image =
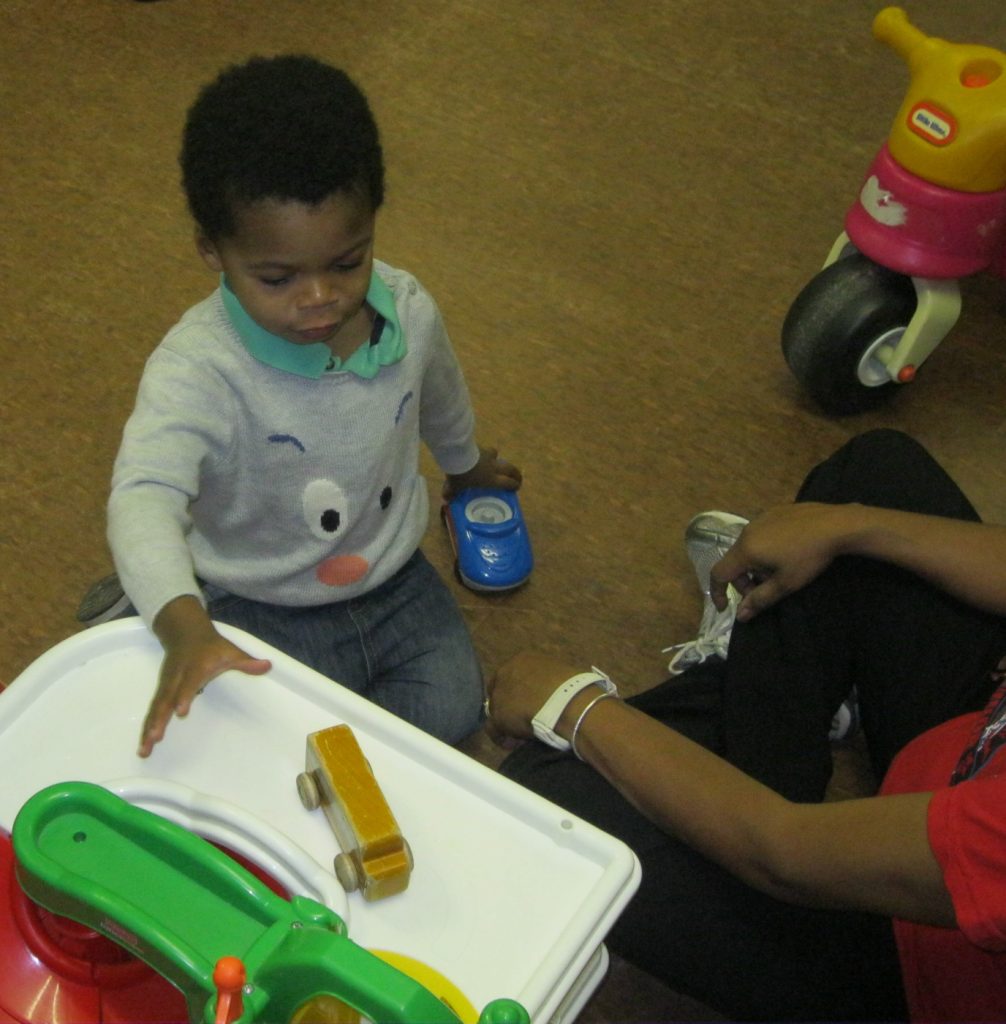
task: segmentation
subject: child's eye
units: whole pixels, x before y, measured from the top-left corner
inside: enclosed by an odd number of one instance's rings
[[[360,259],[350,263],[342,263],[334,265],[334,269],[339,272],[346,273],[352,272],[362,266],[363,260]]]
[[[279,287],[289,282],[290,278],[289,275],[277,278],[260,278],[260,282],[267,287]]]

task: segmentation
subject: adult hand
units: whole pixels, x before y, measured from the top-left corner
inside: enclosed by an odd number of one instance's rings
[[[172,716],[185,717],[189,712],[194,699],[210,681],[226,671],[235,670],[258,676],[269,671],[272,665],[268,660],[254,658],[218,633],[198,600],[190,596],[183,596],[169,603],[158,615],[154,623],[154,630],[162,643],[165,653],[160,672],[158,686],[143,724],[137,755],[146,758],[163,737]]]
[[[523,652],[513,657],[500,667],[488,684],[488,714],[486,731],[495,742],[506,746],[506,738],[527,739],[533,736],[531,720],[557,688],[568,679],[584,669],[551,657],[533,652]]]
[[[498,488],[508,490],[518,490],[522,481],[522,475],[519,469],[511,463],[498,457],[497,448],[480,448],[479,460],[472,469],[462,474],[448,474],[443,487],[443,498],[448,501],[461,491],[471,487]]]
[[[736,617],[742,621],[748,620],[789,594],[804,587],[824,571],[841,551],[846,538],[855,530],[856,518],[864,507],[855,504],[839,505],[805,502],[799,502],[770,509],[748,525],[732,548],[711,570],[710,596],[719,609],[726,608],[728,583],[742,595]]]

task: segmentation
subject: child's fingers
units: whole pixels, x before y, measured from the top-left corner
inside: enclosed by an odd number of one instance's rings
[[[517,489],[522,482],[522,472],[513,464],[501,459],[497,459],[495,466],[498,485],[507,489]]]
[[[163,739],[166,729],[167,723],[170,719],[173,710],[168,706],[161,703],[155,703],[151,708],[144,722],[141,734],[140,742],[137,753],[139,757],[144,758],[148,757],[156,744]]]

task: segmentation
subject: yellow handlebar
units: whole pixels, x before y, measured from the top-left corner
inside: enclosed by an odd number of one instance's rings
[[[932,39],[910,23],[906,12],[900,7],[886,7],[878,13],[873,22],[873,34],[876,39],[886,44],[908,62],[911,52],[917,47],[926,43],[938,45],[940,41]]]
[[[892,157],[907,170],[925,180],[947,188],[976,193],[998,191],[1006,186],[1006,54],[987,46],[951,43],[926,35],[911,24],[903,8],[887,7],[880,11],[873,21],[873,35],[900,55],[909,67],[910,85],[887,141]]]

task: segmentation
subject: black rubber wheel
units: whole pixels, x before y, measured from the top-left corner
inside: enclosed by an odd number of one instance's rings
[[[911,278],[880,266],[857,252],[826,267],[805,286],[789,310],[782,327],[782,348],[788,366],[813,399],[829,414],[848,414],[866,411],[887,401],[900,386],[884,375],[882,367],[870,354],[882,343],[895,344],[914,314],[917,298]]]

